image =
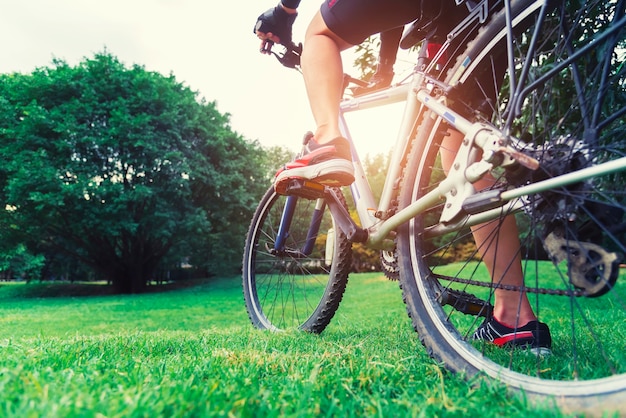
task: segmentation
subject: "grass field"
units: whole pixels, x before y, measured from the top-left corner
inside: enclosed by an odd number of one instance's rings
[[[242,299],[239,277],[218,279],[181,289],[135,296],[91,295],[102,291],[97,285],[41,284],[0,284],[0,417],[190,417],[223,416],[265,417],[278,416],[493,417],[559,417],[561,412],[550,408],[538,409],[506,393],[502,387],[473,384],[447,372],[428,357],[411,328],[397,283],[387,281],[379,274],[351,275],[346,295],[338,313],[325,332],[319,336],[302,333],[271,333],[254,330],[249,323]]]

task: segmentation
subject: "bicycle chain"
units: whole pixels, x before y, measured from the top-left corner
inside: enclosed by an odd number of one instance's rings
[[[575,296],[577,297],[586,296],[586,292],[579,290],[562,290],[542,288],[531,288],[524,286],[517,286],[498,283],[492,283],[468,279],[437,275],[433,275],[434,278],[453,282],[482,287],[486,287],[494,289],[501,289],[511,291],[523,292],[530,293],[563,296]]]

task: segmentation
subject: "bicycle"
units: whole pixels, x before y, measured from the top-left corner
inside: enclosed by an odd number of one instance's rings
[[[537,400],[551,399],[566,410],[594,412],[626,409],[626,359],[623,342],[626,336],[626,289],[619,264],[626,253],[626,194],[626,6],[624,0],[578,2],[574,1],[503,0],[473,2],[455,0],[456,7],[467,8],[464,18],[442,36],[437,30],[442,21],[433,15],[415,22],[403,37],[404,46],[422,42],[413,75],[386,89],[343,100],[341,122],[345,137],[352,143],[344,113],[405,100],[405,111],[379,203],[375,202],[356,150],[352,145],[356,179],[350,188],[359,223],[350,217],[342,191],[303,181],[293,181],[286,197],[269,189],[258,206],[247,235],[243,259],[243,290],[249,317],[257,328],[273,330],[296,328],[315,333],[322,332],[338,309],[350,270],[352,242],[360,242],[380,251],[385,273],[398,277],[410,319],[428,353],[452,371],[496,380]],[[483,317],[490,316],[495,289],[527,292],[540,319],[552,325],[555,347],[551,357],[535,356],[524,350],[501,348],[470,338]],[[483,257],[500,242],[499,228],[513,218],[518,229],[525,286],[512,288],[488,273]],[[291,68],[297,66],[300,49],[291,47],[276,56]],[[452,131],[463,134],[452,161],[446,155]],[[480,230],[490,237],[478,249],[474,235]]]

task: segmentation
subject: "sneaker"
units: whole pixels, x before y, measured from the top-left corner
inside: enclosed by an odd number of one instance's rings
[[[370,79],[367,86],[360,86],[352,89],[354,97],[386,88],[390,86],[394,76],[394,72],[390,70],[385,71],[381,71],[377,70]]]
[[[551,354],[551,335],[548,326],[544,323],[536,321],[532,321],[521,327],[517,328],[511,328],[497,321],[494,317],[485,320],[473,334],[473,340],[482,340],[490,342],[500,347],[517,347],[527,349],[535,354],[543,355],[547,355]]]
[[[339,137],[334,139],[328,143],[320,144],[315,141],[312,134],[308,133],[305,137],[303,152],[293,161],[288,163],[277,172],[274,183],[275,190],[279,194],[284,194],[291,179],[304,179],[327,186],[338,187],[350,185],[354,180],[354,168],[352,162],[349,142],[345,138]]]

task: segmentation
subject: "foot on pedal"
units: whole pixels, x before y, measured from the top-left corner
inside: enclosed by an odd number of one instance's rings
[[[352,163],[349,143],[345,138],[339,137],[334,139],[328,143],[318,144],[309,132],[305,138],[303,151],[295,160],[287,164],[277,172],[274,183],[275,189],[278,194],[286,194],[287,189],[293,180],[302,180],[309,183],[316,183],[323,186],[338,187],[350,185],[354,180],[354,168]]]
[[[311,200],[322,198],[325,192],[326,186],[318,183],[303,179],[294,178],[287,181],[284,181],[275,185],[275,190],[277,194],[284,195],[293,195]]]

